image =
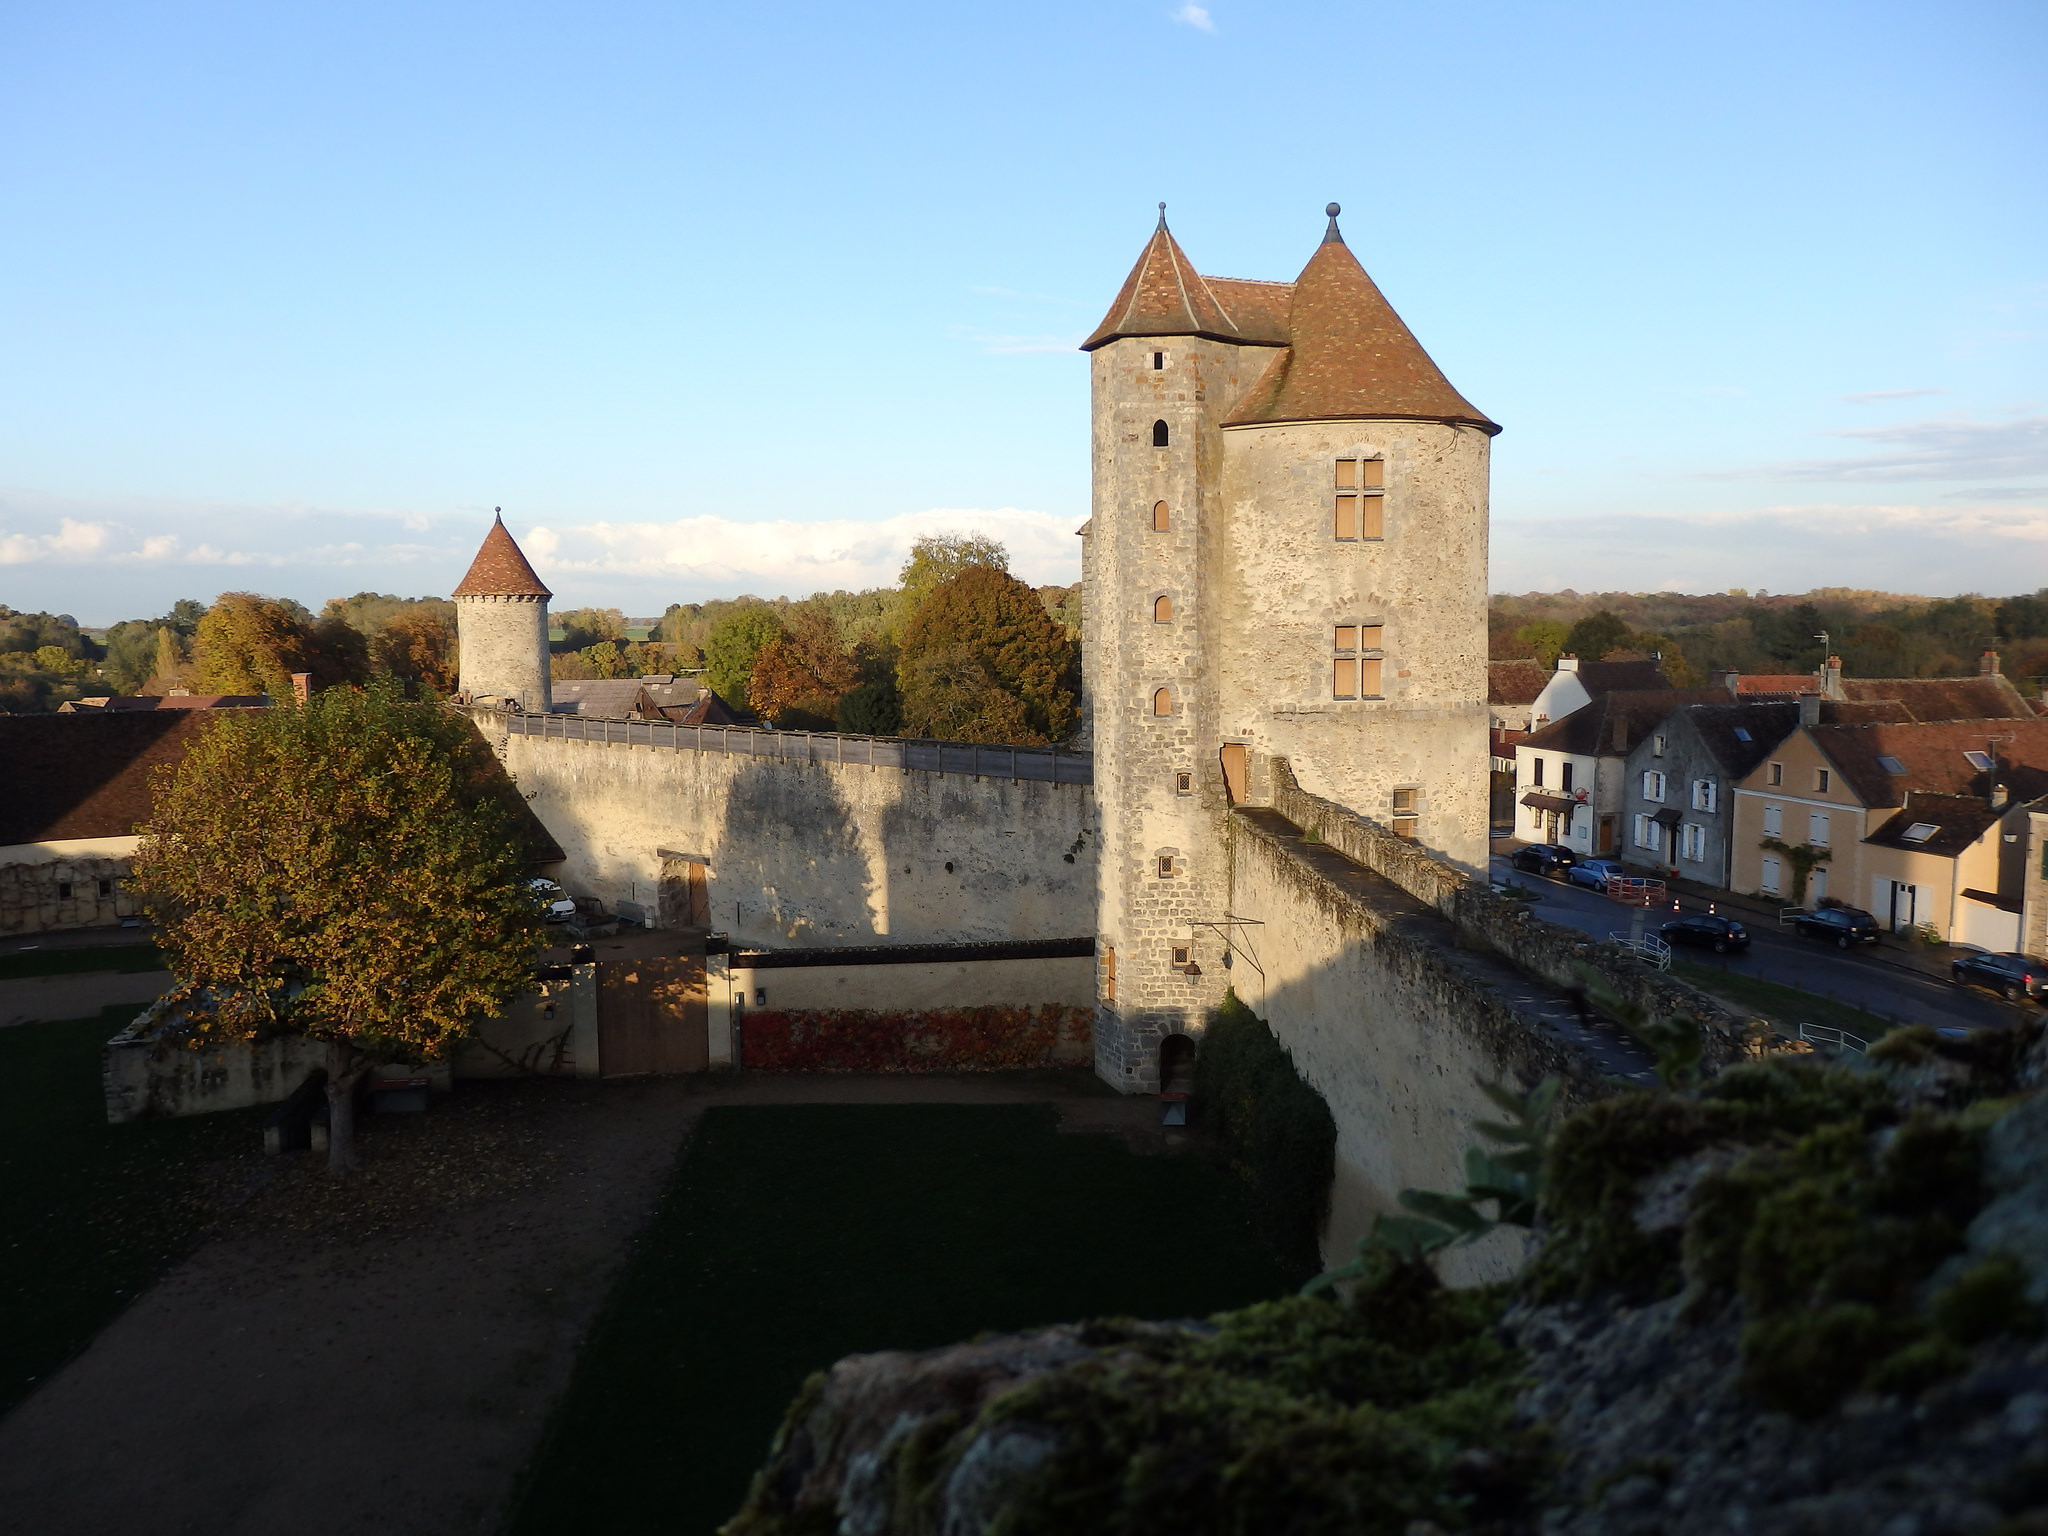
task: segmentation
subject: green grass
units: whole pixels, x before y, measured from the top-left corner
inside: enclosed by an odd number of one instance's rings
[[[205,1221],[195,1170],[200,1162],[254,1135],[260,1110],[115,1127],[105,1123],[99,1048],[134,1016],[133,1004],[108,1008],[96,1019],[25,1024],[0,1030],[0,1303],[0,1411],[5,1411],[84,1346],[137,1294],[192,1247]]]
[[[707,1111],[671,1187],[598,1323],[533,1465],[508,1530],[520,1536],[592,1531],[690,1536],[713,1531],[735,1512],[789,1402],[807,1376],[850,1352],[934,1347],[976,1335],[1101,1315],[1198,1316],[1281,1294],[1299,1282],[1259,1247],[1230,1176],[1194,1157],[1136,1156],[1114,1137],[1060,1135],[1052,1106],[715,1107]]]
[[[0,954],[0,980],[63,974],[94,973],[139,973],[167,969],[167,961],[162,951],[152,943],[127,943],[88,947],[71,947]]]
[[[1892,1020],[1827,996],[1709,965],[1673,959],[1670,971],[1782,1026],[1804,1023],[1840,1028],[1869,1041],[1888,1032],[1895,1026]]]

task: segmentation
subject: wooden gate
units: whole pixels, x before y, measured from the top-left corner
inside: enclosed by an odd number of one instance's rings
[[[663,857],[659,890],[659,923],[662,928],[708,927],[710,920],[707,867],[701,860]]]
[[[647,935],[649,939],[667,938],[669,952],[630,952],[645,947],[645,941],[621,944],[601,943],[597,949],[597,979],[600,1070],[604,1078],[707,1071],[709,1062],[704,962],[700,954],[674,954],[672,935]]]

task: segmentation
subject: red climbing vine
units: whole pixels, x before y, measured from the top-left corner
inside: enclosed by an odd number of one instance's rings
[[[790,1010],[753,1009],[740,1014],[741,1062],[749,1070],[837,1072],[945,1072],[1010,1070],[1079,1063],[1092,1059],[1092,1011],[1066,1004],[1033,1007],[996,1006],[902,1012],[842,1009]]]

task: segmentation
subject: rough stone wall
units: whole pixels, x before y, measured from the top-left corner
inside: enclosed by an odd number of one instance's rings
[[[656,915],[664,857],[683,855],[706,860],[711,926],[742,944],[832,946],[894,941],[964,941],[1078,937],[1093,932],[1097,834],[1095,800],[1087,786],[744,757],[711,752],[510,735],[486,712],[474,717],[541,821],[569,856],[554,872],[572,894],[596,896],[614,908],[629,901]]]
[[[1486,866],[1489,830],[1485,627],[1490,439],[1478,429],[1423,422],[1353,421],[1229,429],[1224,437],[1221,544],[1207,609],[1220,669],[1219,723],[1224,738],[1291,759],[1305,786],[1364,815],[1386,818],[1395,788],[1415,790],[1418,841],[1438,856],[1474,872]],[[1385,461],[1384,539],[1341,543],[1332,536],[1335,465],[1338,458],[1381,458]],[[1356,623],[1383,625],[1382,698],[1333,699],[1334,627]]]
[[[1221,917],[1227,891],[1222,830],[1229,807],[1219,766],[1213,577],[1226,444],[1219,424],[1273,353],[1187,337],[1114,341],[1092,353],[1093,503],[1084,568],[1085,643],[1091,730],[1104,837],[1097,930],[1103,968],[1096,1031],[1098,1073],[1126,1091],[1156,1087],[1159,1041],[1173,1032],[1197,1032],[1222,997],[1221,941],[1193,925]],[[1155,715],[1152,697],[1160,687],[1170,690],[1171,713]],[[1168,423],[1169,446],[1154,447],[1152,426]],[[1154,506],[1168,504],[1168,528],[1155,528]],[[1174,949],[1185,949],[1195,969],[1175,968]],[[1161,596],[1173,604],[1169,622],[1156,621]],[[1176,788],[1181,773],[1191,775],[1188,794]],[[1153,353],[1164,352],[1164,368],[1152,367]]]
[[[0,936],[117,925],[140,911],[139,905],[126,889],[130,857],[139,841],[134,836],[19,846],[0,850]]]
[[[515,698],[527,712],[545,713],[551,706],[547,601],[537,597],[471,595],[456,598],[459,646],[459,687],[470,698]]]

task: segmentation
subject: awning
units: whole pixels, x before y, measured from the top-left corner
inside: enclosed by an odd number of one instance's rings
[[[1532,791],[1524,796],[1521,802],[1525,807],[1562,813],[1567,813],[1574,809],[1577,802],[1568,797]]]
[[[1676,809],[1668,808],[1655,812],[1652,818],[1655,823],[1668,829],[1677,827],[1682,822],[1682,812]]]

